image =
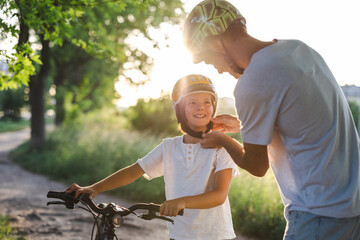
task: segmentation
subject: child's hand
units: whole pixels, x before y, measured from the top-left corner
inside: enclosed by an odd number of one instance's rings
[[[178,199],[169,200],[164,202],[160,207],[160,215],[163,215],[173,217],[177,216],[179,211],[185,208],[185,202],[182,198],[178,198]]]
[[[220,131],[213,131],[209,133],[207,133],[202,135],[203,139],[200,142],[201,146],[204,148],[218,148],[222,147],[221,142],[222,141],[221,139],[223,136],[225,134]]]
[[[74,183],[69,187],[66,190],[67,193],[72,193],[70,192],[76,191],[75,196],[76,199],[80,194],[84,193],[88,193],[90,195],[89,197],[91,200],[96,197],[97,193],[93,188],[89,187],[81,187],[78,185]]]

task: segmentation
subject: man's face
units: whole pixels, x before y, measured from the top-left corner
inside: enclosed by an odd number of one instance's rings
[[[198,63],[203,61],[207,64],[209,64],[216,68],[220,74],[227,72],[235,78],[238,79],[241,75],[244,70],[240,68],[232,61],[223,48],[219,38],[217,37],[208,38],[201,50],[193,55],[193,62]]]

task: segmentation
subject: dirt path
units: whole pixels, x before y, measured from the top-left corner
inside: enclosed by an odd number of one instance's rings
[[[16,132],[6,133],[0,134],[0,214],[12,216],[13,222],[13,226],[17,228],[19,233],[25,236],[27,240],[86,240],[90,239],[92,224],[93,220],[90,214],[81,210],[74,211],[66,209],[62,206],[46,206],[47,199],[46,194],[49,190],[60,191],[64,190],[66,186],[60,183],[52,181],[43,176],[28,172],[20,167],[9,159],[8,154],[10,150],[16,147],[29,138],[30,133],[29,129]],[[162,240],[169,239],[166,224],[160,220],[146,221],[133,216],[124,219],[124,225],[116,231],[119,239],[129,240],[146,239]],[[94,200],[97,202],[113,202],[126,207],[132,204],[124,200],[103,194],[101,194]],[[250,240],[239,235],[236,240]]]

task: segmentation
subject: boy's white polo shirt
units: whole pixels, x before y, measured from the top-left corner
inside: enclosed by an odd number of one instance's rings
[[[233,177],[237,176],[239,172],[236,165],[231,158],[225,149],[206,149],[201,147],[200,144],[187,144],[183,143],[183,135],[178,137],[165,139],[151,152],[143,158],[138,160],[138,163],[145,172],[144,177],[150,180],[157,177],[164,176],[165,183],[166,199],[169,200],[186,196],[197,195],[212,190],[215,173],[221,170],[233,168]],[[228,197],[222,205],[209,209],[185,209],[184,216],[179,216],[174,218],[175,224],[168,223],[170,237],[178,240],[183,239],[231,239],[236,237],[234,233],[229,202]]]

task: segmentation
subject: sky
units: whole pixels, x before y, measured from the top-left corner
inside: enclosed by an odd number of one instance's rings
[[[360,86],[360,77],[358,73],[360,62],[360,27],[359,0],[345,0],[341,1],[335,0],[228,0],[240,11],[247,21],[247,30],[250,35],[260,40],[269,41],[276,39],[299,39],[317,51],[325,60],[340,85],[355,85]],[[150,78],[151,80],[141,87],[129,87],[121,77],[115,87],[122,97],[118,103],[121,108],[136,104],[137,98],[158,98],[162,93],[170,93],[176,81],[185,75],[195,73],[205,75],[213,81],[218,93],[219,97],[233,97],[233,90],[237,80],[225,73],[220,75],[214,68],[203,63],[193,64],[189,53],[183,45],[182,36],[182,23],[178,26],[172,26],[163,23],[160,30],[150,29],[150,36],[160,41],[160,50],[155,49],[141,39],[129,39],[128,41],[154,58],[154,65]],[[184,6],[187,13],[201,1],[199,0],[184,0]],[[134,74],[132,78],[136,82],[140,77]],[[170,37],[164,41],[166,32]]]

